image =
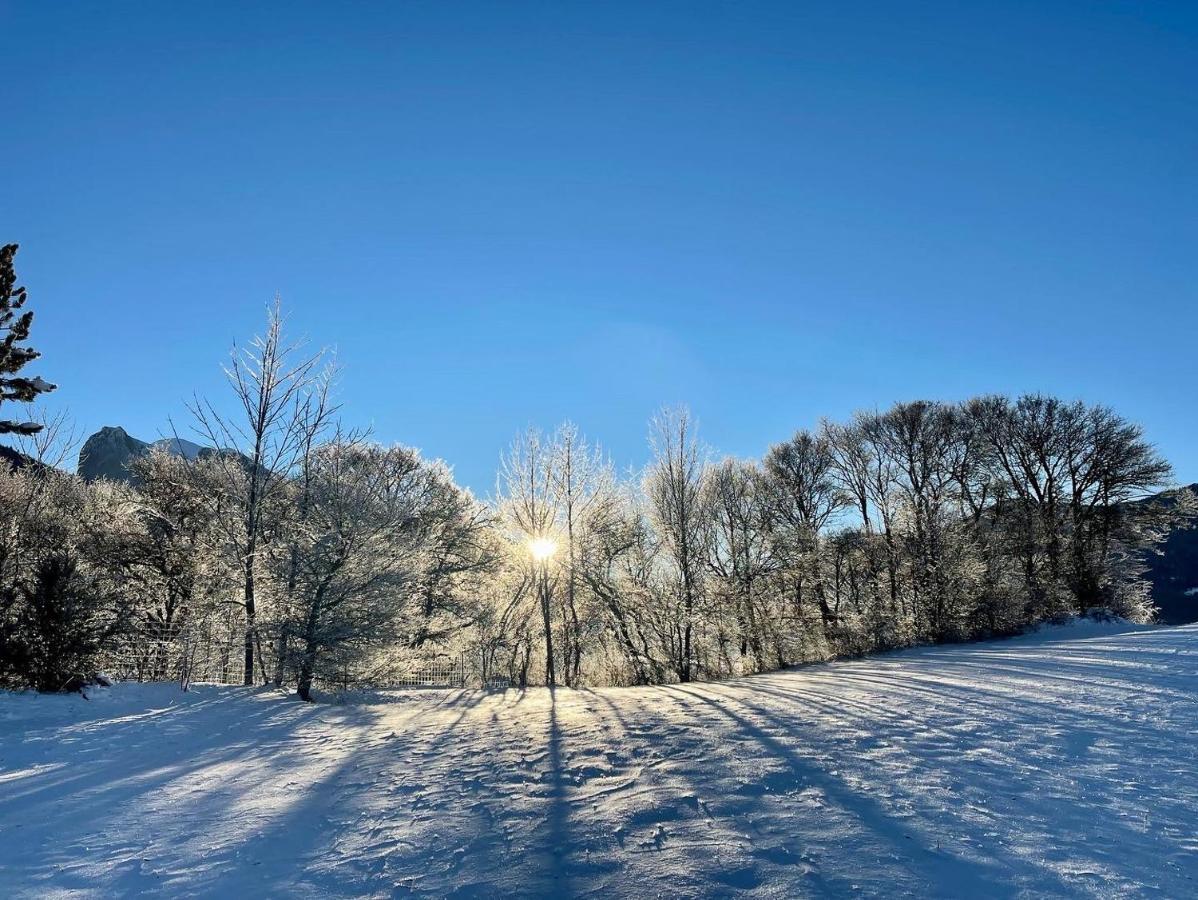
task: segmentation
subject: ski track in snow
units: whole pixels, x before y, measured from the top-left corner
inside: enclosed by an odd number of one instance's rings
[[[124,685],[83,698],[0,694],[0,895],[7,897],[211,896],[215,897],[658,896],[1182,897],[1198,893],[1198,626],[1140,630],[1112,625],[1050,630],[1013,641],[908,651],[719,683],[621,689],[387,693],[343,704],[303,704],[264,690],[199,686],[186,695],[167,685]]]

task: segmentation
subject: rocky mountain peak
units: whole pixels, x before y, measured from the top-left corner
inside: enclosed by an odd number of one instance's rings
[[[86,480],[91,481],[103,478],[130,482],[134,480],[127,463],[149,451],[150,443],[131,437],[121,426],[105,426],[87,439],[80,451],[78,467],[78,473]]]

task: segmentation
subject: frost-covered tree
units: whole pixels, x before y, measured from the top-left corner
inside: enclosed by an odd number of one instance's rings
[[[257,630],[258,608],[257,580],[259,561],[269,537],[268,514],[287,487],[315,434],[335,411],[326,404],[320,407],[320,416],[313,415],[326,380],[320,367],[324,352],[307,353],[301,343],[291,343],[284,337],[281,306],[277,300],[269,310],[266,329],[245,348],[234,346],[225,374],[234,396],[235,412],[227,415],[209,401],[197,399],[190,406],[199,433],[215,449],[223,478],[220,502],[228,511],[229,536],[239,560],[242,576],[241,601],[246,621],[243,652],[245,685],[255,683],[255,658],[262,639]],[[262,680],[267,680],[264,661],[258,660],[263,669]]]
[[[698,441],[694,424],[688,409],[664,409],[652,420],[650,442],[655,456],[645,476],[645,489],[655,526],[661,537],[663,549],[671,564],[676,608],[673,620],[673,664],[680,682],[689,682],[695,674],[695,634],[705,596],[703,565],[706,557],[707,517],[703,487],[708,468],[706,450]]]
[[[607,639],[597,649],[605,659],[605,681],[617,683],[648,684],[664,682],[677,653],[671,651],[670,639],[675,633],[675,619],[669,612],[667,584],[660,561],[660,545],[637,485],[625,485],[602,503],[595,504],[589,512],[579,555],[580,573],[602,615]]]
[[[208,453],[193,461],[157,448],[129,466],[138,479],[134,499],[139,526],[130,535],[124,552],[137,590],[136,624],[148,638],[167,642],[193,639],[201,633],[208,637],[227,617],[221,607],[229,585],[236,580],[239,570],[227,546],[227,532],[211,498],[224,490],[221,462]],[[154,672],[174,671],[176,660],[163,653],[146,661]]]
[[[527,568],[529,580],[535,587],[540,606],[546,685],[555,686],[557,669],[554,646],[553,601],[559,581],[556,567],[550,573],[551,559],[556,552],[560,496],[555,489],[554,456],[552,447],[538,429],[530,429],[515,440],[507,453],[501,458],[498,489],[500,508],[509,530],[513,550],[511,564],[519,568]]]
[[[315,448],[305,459],[309,508],[292,546],[297,547],[293,613],[298,675],[297,691],[302,699],[310,699],[314,678],[371,662],[374,654],[400,643],[408,600],[426,572],[431,520],[441,519],[447,511],[441,504],[439,472],[406,447],[385,448],[355,439],[339,438]]]
[[[332,419],[333,405],[331,396],[336,376],[336,367],[328,366],[315,376],[302,401],[294,407],[298,437],[293,478],[279,492],[279,502],[272,505],[269,511],[275,530],[287,535],[281,542],[282,574],[278,574],[279,587],[274,615],[275,660],[274,683],[281,687],[285,677],[285,667],[290,656],[289,642],[293,631],[288,625],[294,618],[303,526],[311,509],[314,467],[311,458],[333,425]]]
[[[946,573],[946,543],[954,491],[954,473],[951,464],[958,438],[957,417],[953,408],[943,404],[917,401],[899,404],[871,421],[869,427],[872,440],[884,456],[894,462],[901,501],[901,511],[907,523],[906,538],[915,629],[939,640],[947,637],[953,629],[952,607],[959,598]]]
[[[588,444],[574,424],[566,421],[553,435],[551,453],[551,479],[560,521],[562,592],[563,644],[562,650],[565,683],[576,687],[580,680],[584,650],[594,636],[595,619],[592,613],[589,593],[581,573],[581,548],[587,539],[587,531],[595,520],[602,517],[601,508],[615,502],[614,478],[609,463],[598,446]]]
[[[589,444],[573,424],[566,422],[547,438],[535,428],[518,437],[501,461],[497,504],[508,534],[508,565],[523,572],[540,607],[546,679],[551,685],[559,679],[575,687],[584,679],[583,661],[602,638],[602,616],[598,602],[584,573],[584,553],[589,544],[589,531],[604,509],[616,501],[617,490],[611,468],[598,446]]]
[[[712,577],[714,601],[722,607],[716,626],[716,639],[723,670],[740,673],[765,670],[776,662],[776,654],[767,656],[768,648],[779,646],[774,637],[778,623],[771,609],[769,583],[779,564],[775,543],[771,540],[769,489],[761,470],[754,464],[728,459],[714,467],[707,478],[705,505],[710,515],[707,564]],[[729,655],[730,639],[735,642],[736,661]]]
[[[842,424],[824,422],[822,434],[831,453],[833,469],[843,492],[849,497],[860,516],[860,526],[868,537],[867,543],[880,545],[875,549],[871,546],[870,560],[885,569],[885,591],[890,608],[888,617],[897,632],[891,637],[896,644],[903,641],[909,614],[907,599],[900,582],[900,550],[898,533],[897,482],[897,467],[878,440],[877,413],[858,413],[850,422]]]
[[[493,511],[470,492],[454,482],[451,470],[441,462],[424,462],[429,480],[427,512],[420,520],[424,565],[414,592],[413,622],[409,629],[411,647],[415,649],[451,642],[477,619],[484,604],[479,599],[489,581],[495,578],[503,552]]]
[[[836,515],[850,503],[853,494],[836,479],[836,461],[831,442],[827,437],[800,431],[788,441],[772,447],[766,455],[764,468],[769,499],[768,527],[780,564],[780,577],[785,580],[788,594],[793,600],[796,615],[802,620],[805,600],[809,597],[815,600],[824,628],[835,625],[836,617],[829,602],[823,562],[822,543],[823,534]],[[868,505],[866,488],[855,483],[854,491],[863,509]],[[847,465],[861,465],[858,459],[846,461]]]
[[[1112,568],[1112,561],[1130,550],[1158,541],[1159,509],[1131,502],[1168,483],[1172,469],[1144,437],[1142,429],[1104,406],[1092,406],[1037,394],[1017,398],[985,397],[972,401],[965,407],[972,424],[985,441],[997,494],[995,507],[1012,535],[1011,546],[1020,559],[1032,616],[1061,613],[1061,604],[1081,612],[1108,604],[1123,590],[1115,572],[1129,573],[1127,566]],[[1178,518],[1189,513],[1184,505],[1169,512]]]
[[[76,476],[49,469],[29,469],[0,475],[0,683],[46,691],[76,690],[97,674],[104,652],[127,630],[135,596],[129,576],[127,548],[138,525],[131,493],[122,486],[103,483],[88,485]]]

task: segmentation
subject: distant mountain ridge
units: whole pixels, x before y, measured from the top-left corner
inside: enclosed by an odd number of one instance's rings
[[[130,468],[130,463],[149,453],[151,449],[161,449],[187,459],[194,459],[206,453],[217,451],[187,440],[175,437],[149,442],[130,436],[121,426],[105,426],[87,439],[80,451],[77,470],[79,475],[87,481],[94,481],[104,478],[134,484],[138,481]]]
[[[160,448],[189,460],[195,459],[210,449],[188,440],[176,437],[159,439],[150,445],[152,449]]]

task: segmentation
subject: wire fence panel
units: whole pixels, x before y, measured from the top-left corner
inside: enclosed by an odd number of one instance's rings
[[[382,668],[369,671],[347,669],[327,671],[319,674],[316,680],[319,686],[332,690],[427,688],[458,689],[479,685],[480,679],[469,654],[462,653],[454,656],[443,654],[409,657],[397,665],[393,660]]]
[[[435,660],[422,667],[400,675],[392,683],[392,687],[440,687],[465,688],[468,678],[465,654],[446,660]]]
[[[147,624],[125,635],[102,656],[101,669],[108,675],[120,681],[154,682],[177,681],[184,685],[194,682],[229,684],[241,684],[244,680],[244,638],[221,623],[200,622],[181,625]]]

